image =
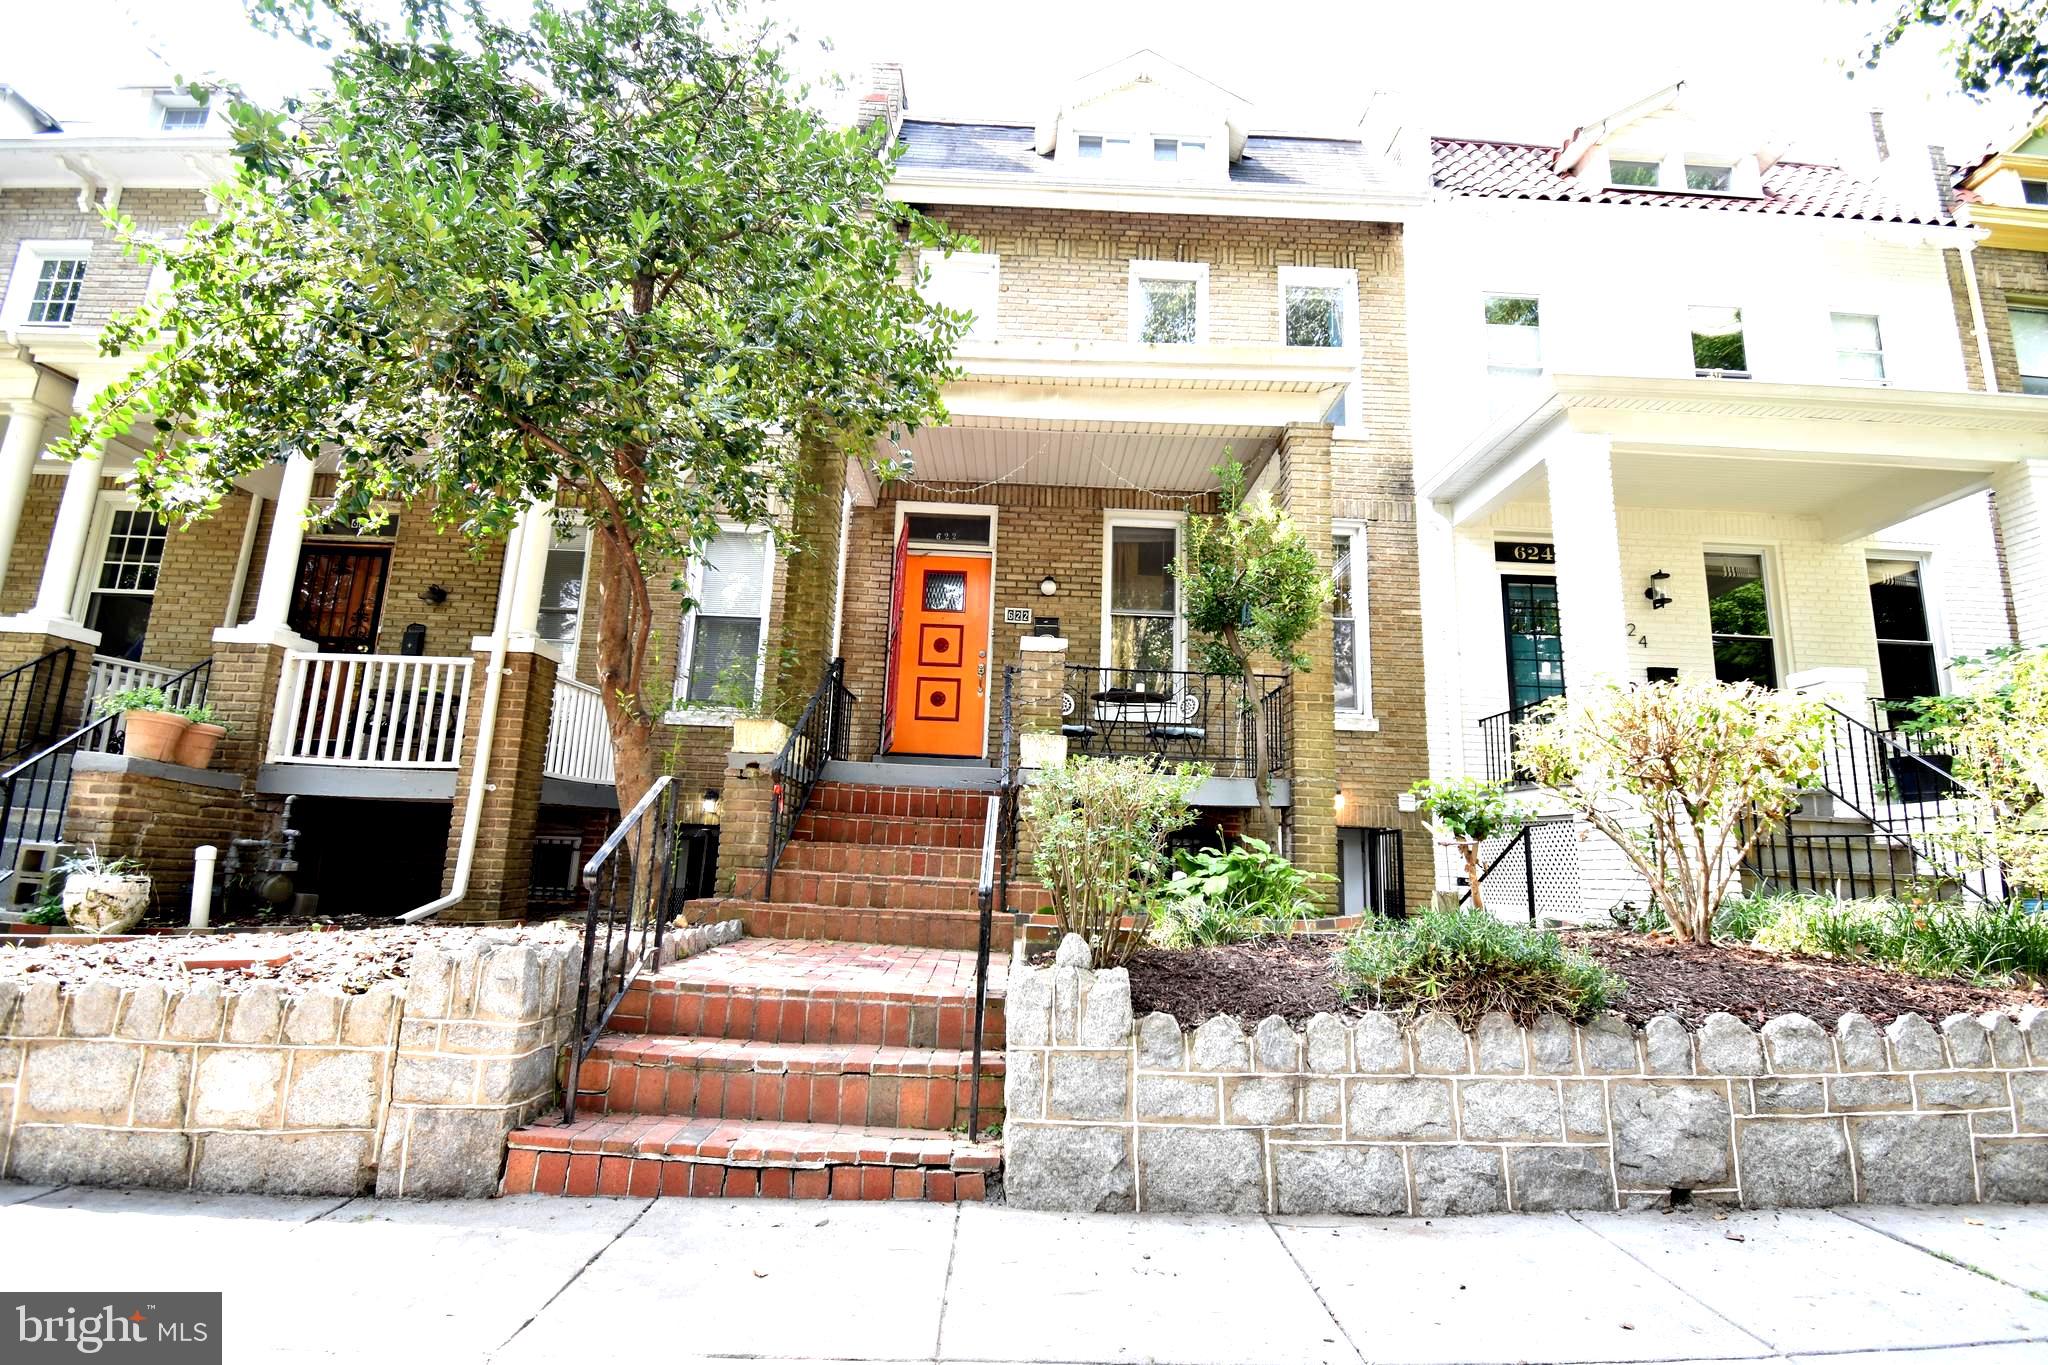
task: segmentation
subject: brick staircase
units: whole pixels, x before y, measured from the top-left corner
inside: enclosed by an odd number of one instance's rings
[[[703,952],[634,983],[576,1077],[577,1120],[569,1126],[553,1115],[510,1135],[504,1193],[671,1195],[861,1199],[978,1200],[999,1166],[998,1147],[964,1140],[970,1100],[979,1084],[983,1125],[1001,1123],[1004,1040],[1002,998],[1010,921],[998,916],[980,1075],[972,1061],[977,884],[986,796],[980,793],[820,784],[775,877],[771,902],[758,869],[742,870],[733,900],[692,905],[692,919],[743,919],[750,937]]]

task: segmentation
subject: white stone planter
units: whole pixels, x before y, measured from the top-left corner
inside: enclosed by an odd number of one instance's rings
[[[789,738],[790,728],[775,718],[739,717],[733,721],[733,750],[740,753],[755,754],[778,754]]]
[[[148,905],[151,882],[146,875],[74,874],[67,877],[61,895],[61,903],[67,919],[73,927],[83,932],[99,934],[116,934],[125,932],[140,921]]]
[[[1067,755],[1067,741],[1064,735],[1046,732],[1024,732],[1020,738],[1020,765],[1027,769],[1041,769],[1059,766],[1065,762]]]

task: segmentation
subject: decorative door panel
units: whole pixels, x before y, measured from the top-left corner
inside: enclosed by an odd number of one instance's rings
[[[900,624],[894,640],[889,700],[892,725],[889,752],[978,758],[984,751],[991,668],[988,657],[990,610],[990,562],[987,558],[910,552],[905,555],[899,580]]]

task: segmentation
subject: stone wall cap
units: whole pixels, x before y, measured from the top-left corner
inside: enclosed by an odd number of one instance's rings
[[[145,777],[226,791],[235,791],[241,788],[244,779],[239,773],[196,768],[121,754],[80,751],[73,756],[72,765],[74,771],[120,774]]]

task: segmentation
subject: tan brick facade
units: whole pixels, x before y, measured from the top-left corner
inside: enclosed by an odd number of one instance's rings
[[[532,859],[556,666],[553,660],[539,653],[521,652],[506,655],[492,745],[466,898],[441,918],[513,919],[525,914],[530,892]],[[459,858],[461,825],[479,769],[475,762],[489,676],[490,654],[479,651],[475,656],[463,753],[472,756],[457,775],[444,884],[452,886]]]
[[[232,838],[263,836],[271,831],[271,802],[259,803],[233,788],[180,780],[168,765],[138,763],[119,771],[78,770],[73,775],[65,822],[66,842],[97,850],[105,857],[136,857],[152,879],[153,912],[175,918],[189,905],[193,881],[193,851],[201,845],[214,845],[224,858]]]
[[[2007,249],[1981,247],[1975,252],[1978,286],[1999,392],[2021,393],[2021,380],[2008,308],[2017,305],[2048,307],[2048,254]],[[1981,368],[1974,344],[1965,348],[1973,388],[1981,386]]]

